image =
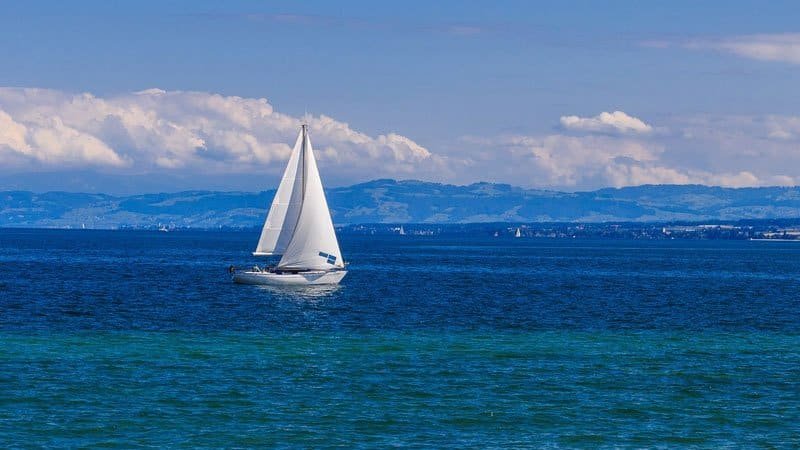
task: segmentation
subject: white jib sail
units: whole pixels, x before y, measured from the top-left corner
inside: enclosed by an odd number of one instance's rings
[[[316,163],[310,141],[304,127],[301,132],[304,136],[303,161],[300,166],[304,166],[303,175],[305,186],[300,214],[292,237],[278,265],[279,268],[309,269],[322,270],[345,267],[344,265]]]
[[[287,166],[274,198],[259,239],[254,255],[261,256],[283,254],[290,241],[295,229],[302,205],[303,195],[303,166],[302,159],[304,134],[301,129],[293,149]]]

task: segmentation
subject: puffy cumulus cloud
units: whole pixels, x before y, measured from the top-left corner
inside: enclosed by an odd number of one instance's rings
[[[665,149],[659,144],[609,136],[571,136],[555,134],[543,136],[505,136],[494,141],[494,145],[507,154],[513,162],[509,167],[518,172],[520,168],[527,168],[528,184],[543,186],[552,186],[582,188],[597,186],[623,186],[645,184],[685,184],[693,181],[688,174],[676,169],[663,166],[660,162],[660,156]]]
[[[23,125],[14,121],[10,115],[4,111],[0,110],[0,148],[4,147],[8,149],[13,149],[23,154],[28,154],[32,153],[31,148],[27,141],[27,128]]]
[[[120,167],[126,165],[130,162],[122,157],[100,140],[91,135],[66,125],[57,117],[40,117],[35,121],[25,124],[17,122],[5,111],[0,110],[0,158],[4,155],[17,162],[27,159],[46,164],[57,163],[65,163],[69,165],[79,165],[83,164]]]
[[[568,130],[587,132],[612,133],[623,134],[646,134],[653,131],[653,127],[640,119],[629,115],[621,111],[616,111],[612,112],[603,112],[596,116],[583,118],[575,115],[563,116],[560,119],[561,126]]]
[[[378,136],[374,138],[351,129],[347,124],[323,115],[309,121],[315,148],[320,157],[336,162],[342,170],[357,171],[375,176],[380,174],[380,164],[391,165],[392,170],[390,174],[409,176],[418,173],[429,173],[428,170],[445,170],[444,158],[432,153],[409,138],[393,133]],[[336,142],[345,142],[350,145],[335,145]]]
[[[45,119],[45,120],[31,127],[29,140],[36,151],[29,152],[39,161],[46,163],[80,163],[85,162],[91,164],[113,166],[117,167],[128,165],[129,161],[118,154],[101,140],[89,134],[66,125],[57,117]]]
[[[736,173],[708,174],[701,174],[704,183],[708,184],[732,187],[742,187],[755,186],[762,184],[762,180],[752,173],[748,171],[743,171]],[[774,183],[766,183],[769,184],[776,184]]]
[[[616,159],[607,163],[603,168],[603,174],[611,186],[617,187],[650,184],[687,184],[692,183],[692,177],[676,169],[662,166],[643,164],[639,161],[623,159]]]
[[[605,172],[610,185],[617,187],[650,184],[699,184],[730,187],[750,187],[765,183],[749,171],[743,171],[736,173],[712,173],[704,170],[682,169],[641,164],[637,161],[628,161],[624,162],[614,161],[605,168]],[[787,185],[794,184],[788,181]],[[766,183],[770,184],[781,184],[779,183]]]
[[[646,184],[678,184],[695,183],[731,186],[792,185],[800,181],[800,117],[783,115],[668,117],[652,125],[620,111],[589,117],[567,116],[561,118],[562,131],[472,138],[455,141],[446,137],[435,154],[408,137],[393,133],[371,136],[327,115],[308,117],[314,147],[326,181],[346,183],[382,177],[407,178],[464,183],[486,180],[549,188],[578,189]],[[99,96],[40,89],[0,88],[0,173],[45,169],[55,172],[87,167],[119,174],[166,176],[201,180],[191,186],[201,188],[205,185],[198,173],[226,180],[281,174],[302,119],[277,112],[267,100],[194,92],[170,92],[156,89],[111,96]]]
[[[379,143],[386,146],[392,150],[396,159],[403,161],[419,161],[427,159],[431,156],[430,152],[413,141],[406,137],[392,133],[378,138]]]
[[[507,138],[504,143],[510,152],[516,159],[534,166],[547,184],[572,186],[581,184],[586,181],[602,177],[607,166],[618,160],[643,161],[655,161],[660,150],[637,141],[601,136],[589,136],[579,137],[560,135],[549,135],[541,137],[515,136]]]
[[[200,92],[168,91],[153,89],[127,94],[102,97],[87,93],[75,94],[46,89],[0,88],[0,160],[18,166],[45,166],[49,167],[96,166],[128,169],[138,173],[174,169],[210,173],[252,172],[270,169],[280,171],[291,150],[301,119],[276,112],[266,99],[245,98]],[[366,177],[398,175],[437,170],[443,160],[409,138],[392,133],[373,137],[354,130],[346,123],[322,115],[307,118],[321,164]]]
[[[473,147],[493,150],[475,151],[472,157],[480,162],[479,166],[493,174],[491,178],[531,186],[588,189],[604,186],[624,186],[646,184],[700,184],[736,187],[774,185],[793,185],[800,181],[800,117],[768,115],[764,116],[713,116],[673,117],[668,119],[667,127],[658,127],[671,132],[636,134],[559,134],[503,136],[492,138],[469,138],[464,142]],[[492,161],[501,161],[500,166],[492,166]]]

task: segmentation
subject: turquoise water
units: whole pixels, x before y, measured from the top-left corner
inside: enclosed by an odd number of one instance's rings
[[[410,446],[498,448],[525,447],[800,447],[800,269],[797,265],[800,247],[789,243],[584,241],[342,237],[343,250],[352,270],[339,289],[278,290],[230,284],[224,271],[229,263],[246,260],[254,237],[247,233],[153,233],[1,230],[0,263],[0,442],[5,447],[16,445],[135,447],[369,447]]]

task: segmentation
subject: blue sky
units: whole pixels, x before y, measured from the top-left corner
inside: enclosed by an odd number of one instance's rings
[[[201,188],[257,190],[275,185],[300,118],[308,113],[324,179],[338,186],[381,176],[461,183],[483,180],[571,190],[648,183],[700,183],[739,186],[799,183],[800,177],[800,90],[796,87],[800,65],[800,6],[795,2],[323,2],[86,2],[3,2],[0,29],[0,188],[57,189],[69,173],[71,179],[96,177],[97,183],[83,183],[94,190],[112,190],[104,175],[140,177],[143,191]]]

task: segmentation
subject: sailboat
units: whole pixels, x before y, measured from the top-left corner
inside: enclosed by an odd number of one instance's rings
[[[399,228],[399,232],[398,230],[399,235],[406,235],[406,233],[402,225]]]
[[[338,284],[347,273],[338,243],[308,134],[308,126],[303,124],[263,227],[254,256],[282,256],[276,266],[256,267],[251,270],[242,271],[231,268],[233,279],[236,283],[266,285],[305,285]]]
[[[515,237],[518,238],[522,237],[521,236],[521,232],[520,228],[517,228],[515,233]]]

